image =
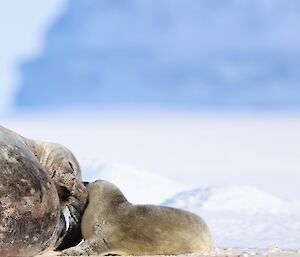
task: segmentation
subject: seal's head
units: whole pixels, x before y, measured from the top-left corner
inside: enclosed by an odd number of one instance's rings
[[[61,238],[62,242],[57,241],[59,245],[58,250],[65,249],[78,244],[82,240],[81,229],[80,230],[82,216],[87,203],[87,191],[82,181],[80,165],[72,153],[68,149],[63,146],[57,145],[55,143],[55,151],[51,154],[54,161],[48,163],[48,169],[51,176],[55,183],[58,193],[62,210],[64,214],[61,218],[65,218],[65,222],[61,221],[62,229]]]
[[[115,206],[121,203],[128,202],[127,200],[119,188],[112,183],[104,180],[98,180],[96,181],[88,184],[87,187],[88,192],[90,201],[93,201],[93,199],[97,200],[97,206],[100,208],[105,208],[106,205],[110,206]]]
[[[30,149],[43,167],[48,173],[53,181],[57,190],[59,196],[61,211],[68,215],[61,215],[60,224],[60,235],[56,245],[60,249],[64,249],[77,244],[82,240],[82,237],[80,228],[81,218],[87,202],[87,191],[82,181],[80,165],[71,151],[63,145],[52,143],[37,141],[22,137],[22,139]]]
[[[98,228],[103,225],[102,223],[110,217],[114,217],[118,212],[118,208],[129,203],[120,190],[113,184],[107,181],[101,180],[95,181],[86,185],[88,192],[88,204],[83,215],[82,220],[81,229],[84,240],[90,237],[95,233],[99,233],[100,229]]]

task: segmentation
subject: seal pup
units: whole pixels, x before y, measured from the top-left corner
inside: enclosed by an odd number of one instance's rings
[[[0,126],[0,246],[0,256],[4,257],[15,256],[33,256],[46,250],[56,248],[65,243],[65,247],[75,245],[81,240],[80,223],[81,217],[87,201],[87,193],[86,189],[81,181],[81,173],[79,165],[72,153],[66,148],[60,145],[40,142],[25,138],[12,131]],[[69,229],[67,229],[63,211],[66,208],[70,210],[71,217]]]
[[[74,256],[79,255],[168,255],[210,252],[213,248],[212,238],[207,225],[200,217],[194,214],[183,210],[167,207],[152,205],[136,205],[129,203],[120,190],[113,184],[104,180],[99,180],[87,185],[89,197],[89,202],[87,207],[83,214],[81,227],[83,236],[85,240],[82,244],[62,251],[62,255],[70,255]]]

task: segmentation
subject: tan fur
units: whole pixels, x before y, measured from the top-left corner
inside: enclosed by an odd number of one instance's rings
[[[79,164],[75,157],[69,149],[62,145],[54,143],[43,142],[29,139],[22,137],[22,138],[29,148],[34,154],[40,163],[45,169],[49,173],[50,177],[54,180],[57,190],[59,194],[62,208],[74,204],[78,208],[82,210],[85,206],[87,199],[87,193],[82,181],[80,165]]]
[[[178,209],[160,206],[150,205],[134,205],[128,202],[119,189],[111,183],[106,181],[97,181],[87,186],[89,194],[89,203],[84,213],[82,220],[82,233],[85,240],[81,245],[65,250],[62,255],[103,255],[107,254],[128,255],[155,255],[160,254],[169,255],[208,252],[212,250],[213,244],[209,230],[205,222],[198,216],[192,213]]]
[[[78,244],[82,239],[80,228],[81,217],[87,202],[87,191],[82,181],[80,165],[74,155],[69,149],[62,145],[54,143],[43,142],[29,139],[22,137],[25,143],[34,154],[40,163],[45,169],[47,171],[54,182],[60,199],[61,210],[65,210],[67,208],[71,214],[69,222],[69,230],[64,233],[57,242],[58,249],[64,249]]]

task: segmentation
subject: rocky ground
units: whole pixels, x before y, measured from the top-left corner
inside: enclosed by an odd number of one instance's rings
[[[281,249],[277,247],[272,247],[274,248],[262,249],[245,249],[247,248],[240,249],[238,248],[218,249],[215,251],[208,254],[195,254],[179,255],[176,257],[232,257],[251,257],[249,256],[258,257],[300,257],[300,249]],[[55,252],[51,251],[36,257],[53,257],[60,256],[60,252]],[[154,257],[156,256],[152,256],[150,257]]]

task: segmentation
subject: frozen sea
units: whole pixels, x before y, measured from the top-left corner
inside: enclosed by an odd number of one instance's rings
[[[134,203],[143,203],[162,204],[181,208],[198,213],[206,220],[211,229],[216,246],[221,247],[264,247],[277,246],[287,248],[300,248],[300,189],[299,185],[300,169],[300,113],[243,112],[239,113],[225,112],[171,111],[122,111],[112,110],[108,111],[72,110],[73,111],[23,113],[3,116],[1,125],[14,130],[27,137],[64,144],[72,150],[81,163],[84,180],[91,181],[98,179],[106,179],[116,184],[124,193],[128,200]]]

